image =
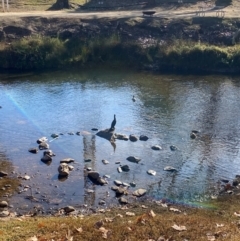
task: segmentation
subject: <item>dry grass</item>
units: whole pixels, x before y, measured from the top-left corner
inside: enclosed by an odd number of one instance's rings
[[[28,218],[24,217],[3,222],[1,222],[0,229],[0,240],[5,241],[14,241],[27,240],[28,238],[36,236],[39,241],[44,241],[89,240],[105,240],[122,241],[127,240],[131,241],[148,240],[176,241],[191,240],[197,241],[204,240],[221,240],[236,241],[240,240],[239,222],[240,218],[234,214],[240,209],[240,204],[238,196],[216,201],[210,205],[215,208],[193,208],[181,206],[173,206],[164,207],[160,204],[152,204],[148,203],[148,208],[142,207],[141,204],[130,207],[128,209],[118,208],[101,213],[94,214],[87,216],[74,216],[62,217]],[[185,226],[186,230],[181,231],[175,230],[172,226],[175,224],[181,226]],[[133,212],[136,216],[127,216],[125,212]],[[165,239],[158,239],[162,236]],[[178,210],[170,210],[174,208]]]

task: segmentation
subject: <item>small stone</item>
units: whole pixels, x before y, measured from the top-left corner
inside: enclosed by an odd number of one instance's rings
[[[191,140],[192,139],[195,139],[197,136],[193,131],[190,135]]]
[[[23,177],[23,179],[28,180],[30,179],[30,176],[26,175]]]
[[[124,182],[121,184],[125,187],[129,187],[131,185],[129,184]]]
[[[130,135],[129,138],[130,141],[135,142],[139,139],[134,135]]]
[[[103,164],[107,165],[105,164],[109,164],[109,161],[108,161],[104,159],[102,160]]]
[[[177,171],[177,169],[171,166],[166,166],[164,169],[164,171]]]
[[[158,145],[155,145],[151,147],[151,149],[156,150],[162,150],[162,147]]]
[[[6,210],[7,211],[4,211],[0,212],[0,217],[6,217],[10,215],[10,212]]]
[[[126,198],[122,197],[119,198],[119,203],[123,204],[127,204],[128,202],[128,200]]]
[[[52,157],[46,154],[47,155],[45,155],[41,158],[41,162],[42,161],[46,163],[47,162],[51,162],[52,161]]]
[[[71,165],[68,166],[68,167],[70,171],[73,171],[74,169],[75,168]]]
[[[80,137],[81,133],[79,130],[77,133],[76,131],[76,135],[79,135]]]
[[[138,163],[141,159],[137,157],[133,156],[129,156],[127,159],[128,161]]]
[[[134,182],[130,182],[130,186],[132,187],[136,187],[136,183]]]
[[[36,154],[38,152],[38,148],[31,148],[28,150],[31,154],[32,153]]]
[[[47,150],[43,152],[43,155],[49,155],[51,157],[56,156],[53,152],[52,150]]]
[[[122,171],[126,172],[130,171],[130,169],[128,165],[123,165],[125,166],[121,166]]]
[[[67,133],[70,135],[74,135],[74,133],[72,132]]]
[[[43,142],[39,144],[39,149],[41,150],[48,149],[49,148],[49,144],[45,142]]]
[[[105,205],[107,203],[103,200],[100,200],[99,203],[99,205]]]
[[[94,131],[98,131],[98,128],[93,128],[90,130]]]
[[[8,173],[3,171],[0,171],[0,177],[8,176]]]
[[[147,190],[145,189],[139,189],[133,192],[134,197],[135,196],[140,197],[146,194]]]
[[[66,213],[69,213],[75,211],[75,208],[71,206],[67,206],[63,208]]]
[[[106,174],[102,177],[108,178],[109,180],[110,177],[111,176]]]
[[[0,204],[0,208],[3,208],[8,207],[8,203],[5,201],[1,201]]]
[[[84,162],[91,162],[93,160],[89,159],[85,159]]]
[[[122,182],[118,180],[114,180],[114,183],[118,186],[122,185]]]
[[[155,176],[156,175],[156,171],[152,170],[148,170],[147,172],[150,176],[151,175]]]
[[[93,169],[91,167],[87,167],[87,171],[91,171]]]
[[[147,141],[149,138],[147,136],[143,135],[141,135],[139,139],[139,140],[143,141]]]
[[[121,162],[120,161],[116,161],[115,164],[120,164]]]
[[[59,135],[54,133],[54,134],[51,135],[52,138],[58,138],[59,136]]]
[[[173,145],[172,145],[170,146],[170,150],[175,151],[179,149],[175,146]]]
[[[122,172],[122,168],[120,167],[117,168],[117,169],[120,174]]]
[[[48,140],[47,137],[42,137],[38,139],[37,142],[39,144],[45,142],[49,141]]]

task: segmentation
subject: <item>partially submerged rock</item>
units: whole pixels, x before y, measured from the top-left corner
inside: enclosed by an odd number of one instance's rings
[[[138,157],[134,156],[130,156],[126,159],[131,162],[138,163],[141,159]]]
[[[39,148],[40,150],[49,149],[49,144],[45,142],[43,142],[39,144]]]
[[[145,135],[141,135],[139,138],[139,140],[143,141],[147,141],[149,138]]]
[[[171,166],[166,166],[165,168],[164,166],[164,171],[177,171],[177,169]]]
[[[94,183],[99,185],[103,185],[109,183],[103,178],[99,176],[101,175],[97,172],[95,171],[92,171],[88,172],[88,178]]]
[[[101,130],[95,134],[98,136],[101,137],[110,141],[114,141],[114,130],[110,129],[104,129],[106,130]]]
[[[30,153],[34,153],[34,154],[38,153],[38,148],[31,148],[28,150]]]
[[[62,176],[68,176],[69,175],[69,171],[70,171],[67,163],[61,163],[58,168],[59,175]]]
[[[133,142],[136,142],[138,140],[137,136],[136,136],[132,134],[129,136],[129,140]]]
[[[45,142],[49,141],[48,140],[47,137],[42,137],[38,139],[37,142],[39,144]]]
[[[162,150],[162,147],[158,145],[155,145],[151,147],[151,149],[156,150]]]
[[[150,169],[150,170],[147,171],[148,174],[151,175],[155,176],[156,175],[156,171]]]
[[[107,164],[109,164],[109,161],[108,161],[104,159],[103,158],[102,163],[106,165]]]
[[[146,194],[147,190],[145,189],[140,189],[142,188],[138,189],[135,191],[133,193],[134,196],[140,197]]]
[[[54,154],[52,150],[47,150],[43,152],[43,155],[47,155],[51,157],[56,156],[55,153]]]

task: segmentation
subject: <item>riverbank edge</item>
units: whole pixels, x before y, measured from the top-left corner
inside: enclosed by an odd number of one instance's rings
[[[84,40],[75,38],[71,39],[62,40],[58,38],[42,37],[33,37],[14,41],[9,45],[5,45],[0,51],[0,68],[2,72],[11,70],[20,71],[24,71],[58,69],[65,69],[71,67],[85,68],[89,66],[105,65],[115,67],[130,67],[139,70],[146,70],[156,72],[190,74],[240,74],[240,45],[228,46],[219,46],[196,42],[183,40],[176,40],[163,44],[158,41],[148,46],[143,46],[137,43],[131,42],[122,42],[120,38],[116,35],[112,35],[108,38],[101,36],[87,42]]]

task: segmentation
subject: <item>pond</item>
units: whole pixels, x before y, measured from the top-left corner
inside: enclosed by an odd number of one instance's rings
[[[11,162],[17,176],[29,175],[31,180],[23,180],[18,192],[9,199],[12,205],[26,210],[34,207],[36,203],[25,198],[32,195],[38,204],[50,209],[68,205],[79,206],[84,204],[90,206],[98,206],[99,200],[104,200],[108,206],[118,204],[115,194],[111,189],[115,179],[129,183],[135,182],[137,186],[128,188],[130,193],[138,188],[147,188],[146,198],[159,200],[163,198],[176,202],[191,203],[205,200],[218,193],[222,179],[232,180],[236,174],[240,174],[239,156],[240,140],[240,82],[238,77],[222,76],[196,76],[162,75],[145,72],[135,72],[131,70],[118,70],[102,68],[84,70],[63,72],[59,71],[44,73],[19,75],[9,74],[1,74],[0,79],[0,124],[1,128],[0,141],[0,150]],[[100,130],[110,127],[115,113],[117,121],[114,132],[128,135],[133,134],[137,136],[145,135],[150,138],[146,141],[132,141],[116,140],[115,145],[96,135],[92,128]],[[36,140],[43,136],[48,137],[50,148],[56,155],[48,166],[41,161],[43,150],[35,154],[28,152],[29,148],[38,147]],[[95,186],[84,175],[84,170],[87,166],[99,172],[101,176],[109,174],[108,185],[100,186]],[[60,160],[68,157],[75,159],[74,168],[66,180],[58,180],[58,168]],[[118,172],[116,162],[131,167],[129,172]],[[132,163],[125,159],[129,156],[136,156],[142,158],[139,163]],[[192,130],[200,131],[196,139],[191,139],[190,134]],[[172,166],[178,170],[174,172],[164,171],[165,166]],[[154,145],[160,145],[163,150],[158,151],[150,149]],[[155,176],[146,174],[149,169],[157,171]],[[56,139],[50,138],[53,133],[63,133]],[[177,150],[173,151],[169,149],[171,145],[177,146]],[[103,159],[109,160],[108,166],[102,163]],[[82,135],[75,135],[79,130]],[[136,101],[131,100],[134,95]]]

